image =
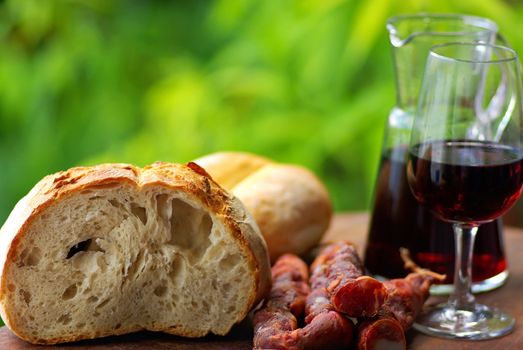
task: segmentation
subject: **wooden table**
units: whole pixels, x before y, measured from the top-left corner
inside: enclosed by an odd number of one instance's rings
[[[408,334],[408,349],[439,350],[456,349],[487,350],[523,349],[523,329],[520,325],[523,321],[523,229],[518,229],[507,227],[505,231],[505,238],[510,275],[507,284],[495,291],[478,295],[478,301],[489,305],[496,306],[511,313],[519,321],[513,333],[498,339],[483,341],[464,341],[448,340],[425,336],[411,329]],[[233,328],[229,335],[225,337],[219,337],[213,336],[195,340],[182,338],[161,334],[144,332],[128,335],[81,342],[51,347],[53,349],[83,349],[106,350],[136,350],[140,349],[163,350],[171,349],[176,350],[194,349],[213,350],[223,349],[242,350],[252,349],[252,328],[248,320]],[[357,243],[361,250],[365,243],[368,221],[368,215],[364,213],[347,214],[337,215],[334,220],[329,231],[325,236],[325,240],[332,240],[347,239]],[[15,336],[5,327],[1,327],[0,332],[0,349],[17,350],[43,348],[28,344]]]

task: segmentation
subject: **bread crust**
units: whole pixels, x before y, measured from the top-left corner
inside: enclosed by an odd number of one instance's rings
[[[244,152],[218,152],[199,158],[194,162],[202,166],[210,173],[214,180],[227,189],[231,190],[252,174],[269,164],[275,163],[270,159],[253,154]]]
[[[12,322],[12,310],[6,299],[8,284],[7,276],[18,244],[23,239],[27,229],[38,216],[42,212],[52,204],[67,196],[89,189],[117,186],[126,183],[141,189],[151,186],[161,186],[182,191],[190,194],[208,210],[222,219],[247,257],[255,282],[249,292],[247,308],[238,312],[237,323],[244,319],[250,308],[258,304],[270,290],[271,284],[270,265],[266,245],[255,223],[238,199],[230,194],[210,178],[206,172],[196,164],[190,163],[186,165],[158,162],[142,168],[127,164],[103,164],[91,167],[78,167],[47,176],[37,183],[31,191],[18,202],[0,231],[0,313],[7,326],[18,336],[32,343],[45,344],[53,344],[127,333],[141,330],[141,328],[120,329],[103,333],[81,333],[73,336],[49,339],[40,339],[25,333]],[[182,326],[148,329],[188,337],[197,337],[206,335]]]

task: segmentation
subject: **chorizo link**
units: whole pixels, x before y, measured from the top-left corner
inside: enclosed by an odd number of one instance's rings
[[[317,336],[314,341],[318,344],[314,348],[323,349],[347,349],[351,344],[353,339],[354,329],[354,323],[340,313],[335,311],[330,299],[330,294],[327,289],[329,281],[324,274],[325,269],[315,269],[310,276],[311,292],[306,300],[305,311],[305,321],[308,325],[303,329],[314,329]]]
[[[363,275],[363,265],[354,246],[347,242],[343,242],[334,243],[329,245],[321,251],[311,266],[312,275],[318,276],[311,283],[312,290],[316,289],[316,285],[321,285],[325,286],[330,296],[330,300],[334,309],[350,317],[358,318],[375,316],[385,301],[387,295],[386,290],[383,284],[372,277]],[[313,309],[312,314],[316,313]]]
[[[405,266],[415,271],[404,278],[389,280],[384,283],[388,296],[387,301],[377,317],[361,322],[358,326],[358,337],[357,350],[379,350],[406,349],[406,344],[404,334],[412,325],[417,316],[421,311],[425,302],[429,296],[429,291],[432,284],[443,281],[446,277],[428,270],[420,268],[412,261],[408,255],[408,251],[402,249],[401,254],[405,262]]]
[[[306,296],[309,290],[307,282],[307,267],[299,258],[293,255],[283,255],[276,263],[272,269],[273,285],[270,295],[263,308],[256,312],[254,316],[254,349],[285,349],[306,350],[329,349],[345,349],[352,343],[353,323],[335,311],[331,307],[318,314],[303,328],[299,328],[297,319],[303,312]],[[310,299],[309,304],[315,300]]]
[[[395,279],[384,282],[388,293],[388,300],[385,306],[385,310],[391,313],[398,320],[405,331],[410,328],[421,311],[425,302],[428,298],[431,285],[438,281],[433,276],[420,273],[410,273],[407,277],[400,279]]]
[[[374,318],[363,320],[358,323],[357,330],[358,338],[356,348],[358,350],[406,350],[406,340],[404,331],[399,322],[391,315],[380,315]]]
[[[303,313],[306,297],[310,291],[308,283],[308,269],[306,264],[296,256],[289,254],[285,254],[279,258],[271,269],[273,284],[270,294],[262,309],[255,312],[253,321],[254,325],[254,349],[292,349],[286,334],[296,330],[298,326],[297,318]]]

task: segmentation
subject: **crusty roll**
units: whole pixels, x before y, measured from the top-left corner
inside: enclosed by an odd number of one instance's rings
[[[255,222],[240,201],[219,186],[196,164],[183,165],[156,163],[142,169],[131,165],[115,164],[76,168],[45,177],[17,205],[0,231],[0,310],[3,320],[15,334],[32,343],[49,344],[127,333],[144,329],[191,337],[203,336],[209,333],[225,335],[234,324],[244,319],[250,309],[269,292],[271,280],[269,259],[265,243]]]
[[[332,214],[332,205],[326,188],[312,172],[301,166],[276,163],[266,158],[247,153],[235,152],[220,152],[200,158],[194,161],[207,170],[214,180],[229,190],[241,200],[252,214],[259,226],[268,246],[271,260],[275,261],[279,256],[285,253],[303,254],[319,242],[329,225]]]

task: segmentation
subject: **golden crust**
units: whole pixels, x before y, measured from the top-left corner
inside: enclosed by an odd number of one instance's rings
[[[214,180],[222,186],[229,190],[231,190],[249,176],[268,164],[274,163],[271,160],[257,155],[243,152],[218,152],[199,158],[195,162],[204,167],[212,176]]]
[[[230,194],[211,179],[204,169],[193,163],[186,165],[158,162],[142,168],[127,164],[103,164],[91,167],[77,167],[44,177],[26,196],[19,201],[0,230],[0,313],[7,326],[20,337],[32,343],[45,344],[52,344],[134,332],[142,329],[121,329],[105,333],[84,333],[69,337],[49,339],[38,339],[12,326],[9,305],[6,305],[5,295],[7,286],[6,275],[18,243],[24,236],[26,229],[40,213],[56,201],[66,196],[81,192],[86,189],[120,185],[126,183],[142,188],[147,186],[158,185],[190,193],[204,205],[208,210],[221,217],[248,256],[255,283],[251,290],[248,306],[252,307],[262,300],[271,288],[271,277],[269,260],[266,245],[257,227],[252,221],[246,220],[246,211],[240,201]],[[170,327],[165,329],[160,328],[151,330],[189,337],[197,337],[206,335],[184,327]],[[246,317],[249,310],[245,309],[238,316],[237,323]]]

